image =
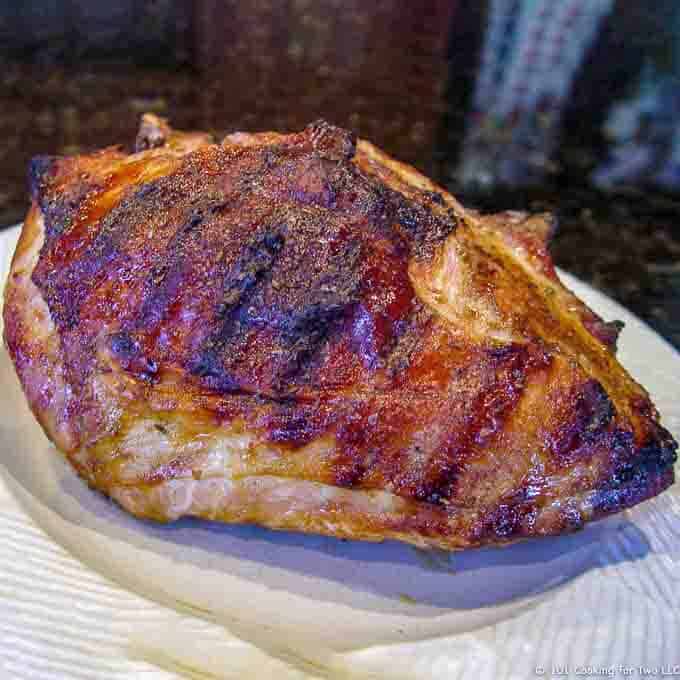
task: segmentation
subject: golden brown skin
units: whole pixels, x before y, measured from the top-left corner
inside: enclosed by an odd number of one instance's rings
[[[465,209],[440,187],[345,131],[319,121],[296,135],[235,133],[216,145],[206,135],[179,133],[154,116],[144,116],[135,154],[112,149],[74,158],[37,158],[30,169],[34,204],[27,216],[6,290],[5,338],[30,405],[46,432],[88,482],[137,515],[166,520],[186,515],[372,540],[394,538],[424,546],[462,548],[569,531],[657,494],[672,483],[676,446],[645,393],[613,357],[617,326],[603,322],[559,283],[547,252],[550,218],[513,213],[484,217]]]

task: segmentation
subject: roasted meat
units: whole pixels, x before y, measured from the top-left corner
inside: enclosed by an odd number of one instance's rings
[[[4,301],[5,339],[30,406],[47,434],[86,481],[138,516],[168,521],[185,515],[368,540],[397,539],[418,545],[457,549],[571,531],[658,494],[672,483],[676,446],[645,392],[614,359],[618,325],[605,323],[559,283],[547,250],[551,217],[511,212],[485,217],[464,208],[439,186],[346,131],[319,121],[298,134],[236,133],[216,144],[206,134],[174,132],[163,120],[146,115],[132,154],[113,147],[86,156],[34,158],[29,172],[33,200],[15,255]]]

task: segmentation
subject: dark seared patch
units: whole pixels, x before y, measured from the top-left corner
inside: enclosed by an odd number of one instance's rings
[[[471,542],[478,544],[494,543],[512,541],[536,533],[535,525],[545,507],[545,500],[534,496],[527,487],[523,486],[505,495],[497,502],[487,507],[482,507],[476,520],[471,524],[469,536]],[[556,513],[552,513],[549,525],[543,527],[537,532],[543,535],[574,532],[582,528],[585,520],[579,505],[566,498]]]
[[[43,215],[45,230],[45,241],[42,252],[48,252],[58,238],[69,229],[74,218],[82,208],[88,196],[97,191],[102,186],[98,180],[85,176],[75,185],[56,190],[47,189],[42,183],[36,190],[37,194],[36,199]],[[58,166],[59,160],[55,158],[54,166]],[[44,178],[42,181],[49,183]],[[43,178],[47,177],[43,173]]]
[[[283,444],[292,444],[297,447],[305,444],[318,434],[317,428],[312,426],[313,419],[311,413],[293,402],[291,403],[283,403],[261,423],[266,426],[268,439],[274,443]]]
[[[619,431],[615,433],[611,448],[611,456],[614,461],[614,468],[605,481],[599,485],[592,501],[594,511],[596,516],[606,515],[634,505],[647,498],[654,496],[674,482],[673,467],[677,459],[677,444],[667,430],[654,422],[651,441],[638,449],[635,448],[632,436],[629,432]]]
[[[577,395],[567,416],[567,421],[561,425],[551,441],[551,448],[554,458],[564,464],[570,464],[578,457],[580,448],[592,443],[605,432],[616,413],[615,408],[601,384],[592,378],[579,387]]]
[[[395,204],[395,220],[399,228],[414,245],[413,254],[418,257],[429,257],[436,246],[449,236],[458,227],[458,219],[451,211],[445,215],[438,215],[421,204],[406,200],[401,194],[394,192],[391,199]]]
[[[336,434],[337,439],[340,443],[339,452],[334,458],[333,465],[333,485],[348,488],[357,486],[371,468],[372,449],[380,449],[380,435],[374,426],[368,421],[369,411],[368,404],[353,404],[351,409],[340,422]]]
[[[112,354],[117,360],[122,368],[134,374],[138,377],[148,381],[153,379],[158,370],[158,366],[156,362],[145,357],[139,344],[136,339],[126,332],[118,332],[111,334],[108,338],[108,345]]]
[[[647,444],[641,447],[633,457],[622,457],[625,462],[617,470],[610,480],[612,486],[620,487],[636,479],[645,479],[659,475],[672,468],[677,460],[677,453],[678,445],[667,430],[657,423],[650,423],[653,433]],[[631,448],[630,436],[625,433],[619,433],[620,448]]]
[[[280,301],[279,313],[274,323],[280,334],[281,347],[288,357],[286,365],[281,369],[280,382],[298,380],[309,365],[318,359],[321,349],[328,338],[336,334],[348,332],[343,322],[352,312],[360,299],[361,274],[362,262],[361,245],[359,241],[350,240],[338,244],[338,250],[327,259],[326,266],[317,274],[310,274],[308,288],[299,285],[289,289],[281,288],[271,297]],[[278,278],[271,283],[276,287]],[[285,389],[282,383],[279,388]]]
[[[522,534],[526,520],[535,509],[532,503],[511,499],[501,503],[483,515],[474,537],[475,541],[484,542],[490,540],[509,540]]]
[[[578,419],[582,421],[583,425],[581,433],[581,438],[586,441],[591,441],[601,430],[605,428],[616,414],[614,405],[600,383],[595,380],[590,380],[585,385],[578,399],[576,409]]]
[[[219,384],[221,388],[230,391],[239,388],[240,384],[237,378],[230,377],[225,366],[225,356],[229,351],[231,343],[243,341],[243,334],[256,323],[256,316],[250,314],[246,306],[260,284],[264,282],[284,244],[286,225],[282,224],[274,227],[247,244],[234,266],[229,270],[224,279],[222,292],[215,308],[215,315],[219,322],[218,330],[210,336],[199,351],[199,356],[190,366],[191,372],[202,378],[212,378],[211,384]]]
[[[434,318],[434,313],[420,302],[416,302],[408,319],[404,319],[397,325],[396,340],[385,360],[385,368],[392,379],[404,373],[411,364],[412,359],[417,353],[427,328]]]
[[[259,374],[263,393],[282,395],[288,393],[308,365],[315,360],[329,335],[340,332],[343,327],[342,320],[358,299],[361,263],[359,243],[340,241],[336,251],[325,246],[313,247],[308,242],[320,241],[322,235],[316,232],[316,221],[309,221],[310,234],[308,239],[303,230],[294,231],[288,223],[273,226],[270,230],[260,232],[225,276],[223,292],[216,309],[219,326],[201,348],[198,361],[190,368],[195,374],[227,389],[240,389],[252,383],[252,374]],[[338,226],[328,225],[328,233],[332,235]]]
[[[220,338],[227,337],[231,334],[231,325],[233,321],[233,311],[243,304],[244,299],[272,268],[274,263],[284,244],[286,225],[284,224],[268,231],[253,243],[248,245],[237,263],[225,278],[223,285],[224,291],[216,309],[218,317],[224,320],[219,334]]]
[[[40,155],[33,157],[29,163],[28,174],[29,191],[33,199],[39,199],[44,193],[49,182],[50,176],[56,169],[59,158],[55,156]]]
[[[136,357],[139,353],[140,348],[139,345],[129,333],[121,332],[110,335],[108,341],[110,350],[119,360],[128,361]]]
[[[295,449],[307,444],[315,438],[329,430],[334,422],[341,421],[344,416],[342,404],[332,405],[322,398],[309,402],[299,400],[294,396],[286,396],[273,398],[254,395],[252,398],[258,407],[246,414],[248,425],[264,433],[269,441]]]
[[[341,304],[331,304],[324,306],[320,305],[308,309],[306,314],[300,317],[286,330],[282,334],[283,345],[287,348],[288,355],[287,360],[278,377],[275,386],[277,392],[287,392],[286,385],[297,384],[299,380],[304,374],[309,365],[318,359],[321,348],[328,338],[342,330],[342,320],[346,311],[346,306]]]

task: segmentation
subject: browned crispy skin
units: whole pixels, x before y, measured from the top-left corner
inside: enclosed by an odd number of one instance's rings
[[[592,519],[630,507],[672,484],[676,444],[662,426],[646,393],[613,358],[617,325],[606,324],[559,284],[547,251],[550,218],[509,212],[485,218],[466,210],[441,188],[345,131],[319,121],[296,135],[237,133],[214,145],[206,135],[177,133],[157,117],[146,116],[132,156],[112,148],[85,157],[34,159],[31,168],[32,208],[25,224],[5,297],[5,338],[30,404],[47,433],[68,456],[81,475],[137,515],[168,519],[186,514],[374,540],[391,537],[422,545],[460,548],[574,530]]]

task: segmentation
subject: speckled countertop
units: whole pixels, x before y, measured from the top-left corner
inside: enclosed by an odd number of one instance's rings
[[[329,68],[301,69],[293,53],[271,76],[271,65],[261,64],[261,70],[229,73],[221,69],[219,77],[206,71],[143,68],[126,65],[59,68],[13,62],[1,64],[0,79],[0,227],[20,222],[27,206],[25,172],[30,157],[40,153],[64,154],[133,140],[139,115],[148,109],[168,117],[178,127],[214,130],[217,134],[236,129],[298,129],[319,115],[349,127],[445,183],[448,169],[455,160],[448,154],[450,131],[442,136],[443,121],[456,121],[445,113],[446,64],[435,59],[410,60],[411,66],[394,78],[389,66],[364,58],[363,69],[338,78]],[[498,192],[486,197],[463,196],[464,201],[487,210],[513,208],[556,211],[561,224],[552,246],[557,264],[600,289],[639,315],[680,349],[680,197],[645,193],[606,196],[582,185],[572,166],[571,174],[554,175],[550,186],[522,192]]]

